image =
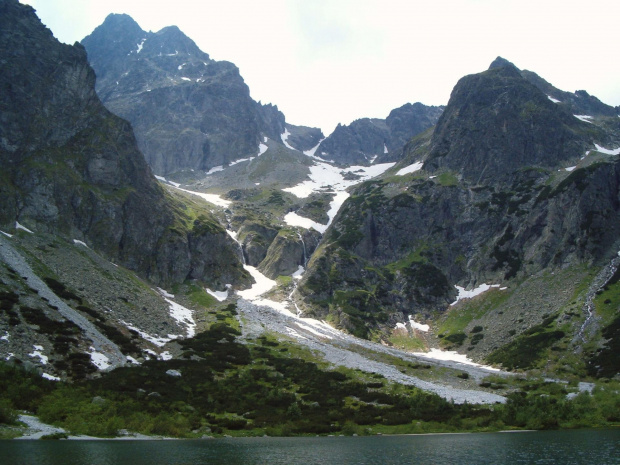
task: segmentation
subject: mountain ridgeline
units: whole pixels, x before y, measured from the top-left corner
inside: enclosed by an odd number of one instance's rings
[[[486,71],[460,79],[434,129],[412,139],[404,149],[404,160],[381,177],[356,186],[313,257],[299,289],[308,314],[328,319],[365,338],[378,328],[389,328],[410,318],[432,323],[443,346],[466,349],[472,356],[510,365],[514,347],[524,348],[533,328],[538,328],[546,341],[541,350],[529,348],[538,357],[553,344],[557,354],[589,347],[591,356],[598,351],[596,331],[613,323],[617,310],[609,309],[583,323],[586,294],[609,291],[609,283],[593,278],[601,269],[616,270],[620,231],[620,161],[604,147],[620,147],[620,126],[613,108],[604,106],[588,119],[572,115],[584,94],[579,94],[566,104],[545,94],[532,80],[533,73],[523,73],[506,60],[499,59]],[[470,290],[486,283],[499,285],[470,305],[448,306],[457,299],[456,285]],[[398,177],[398,169],[418,162],[418,170]],[[534,362],[530,360],[513,366],[531,368]]]
[[[95,91],[95,73],[89,65],[84,48],[78,44],[70,46],[59,43],[41,23],[32,8],[14,1],[4,0],[0,3],[0,55],[2,62],[0,105],[0,162],[2,166],[0,189],[0,225],[4,231],[13,231],[17,222],[32,230],[82,241],[105,255],[157,283],[168,284],[191,279],[204,279],[215,285],[247,282],[249,278],[242,269],[237,247],[209,211],[190,210],[187,204],[173,198],[156,181],[138,148],[130,124],[109,112],[101,103]]]
[[[418,102],[413,104],[409,103],[391,111],[386,119],[370,118],[364,118],[356,120],[349,125],[338,125],[332,134],[323,141],[315,154],[319,157],[342,164],[366,164],[370,162],[381,163],[398,161],[402,156],[402,148],[409,139],[435,125],[443,110],[442,106],[427,106]]]
[[[264,105],[253,100],[236,66],[230,62],[213,60],[174,25],[154,33],[143,31],[129,15],[110,14],[104,22],[82,41],[97,77],[96,90],[107,109],[131,122],[140,148],[154,173],[163,176],[185,170],[208,170],[248,156],[255,156],[264,136],[278,141],[285,130],[285,117],[274,105]]]

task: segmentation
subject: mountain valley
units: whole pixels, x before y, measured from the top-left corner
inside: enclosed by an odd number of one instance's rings
[[[445,107],[406,103],[383,118],[361,118],[325,136],[320,129],[290,124],[276,106],[254,101],[235,64],[213,60],[175,26],[147,33],[129,16],[113,14],[81,42],[71,46],[59,43],[30,7],[13,0],[0,0],[0,57],[2,61],[0,105],[0,355],[0,423],[10,424],[16,410],[28,410],[74,434],[115,437],[120,429],[162,436],[349,434],[561,428],[614,425],[620,421],[620,352],[620,111],[584,91],[566,92],[498,56],[488,69],[459,79]]]

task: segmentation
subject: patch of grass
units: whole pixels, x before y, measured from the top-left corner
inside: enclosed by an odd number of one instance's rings
[[[403,350],[410,351],[424,351],[426,347],[422,340],[414,336],[396,335],[394,334],[389,337],[389,341],[396,347]]]
[[[436,180],[441,186],[448,187],[452,187],[458,185],[458,179],[456,175],[450,172],[443,172],[437,176]]]

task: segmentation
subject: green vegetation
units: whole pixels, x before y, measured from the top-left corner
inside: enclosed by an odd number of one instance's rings
[[[458,180],[457,176],[453,173],[449,172],[443,172],[437,176],[436,180],[441,186],[448,187],[452,187],[458,185]]]
[[[510,343],[498,349],[490,354],[487,359],[489,362],[501,364],[506,368],[510,370],[519,368],[524,369],[533,368],[539,362],[544,351],[551,347],[554,343],[562,339],[566,335],[563,331],[555,329],[554,321],[558,314],[547,317],[541,324],[532,327],[520,335]]]

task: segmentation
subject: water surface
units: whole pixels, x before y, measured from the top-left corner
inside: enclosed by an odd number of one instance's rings
[[[610,430],[433,435],[411,436],[289,438],[241,438],[198,440],[107,441],[0,441],[0,464],[22,465],[110,465],[114,464],[149,465],[167,464],[176,465],[216,464],[237,465],[263,464],[276,465],[353,464],[368,465],[433,464],[532,464],[597,465],[620,464],[620,430]]]

